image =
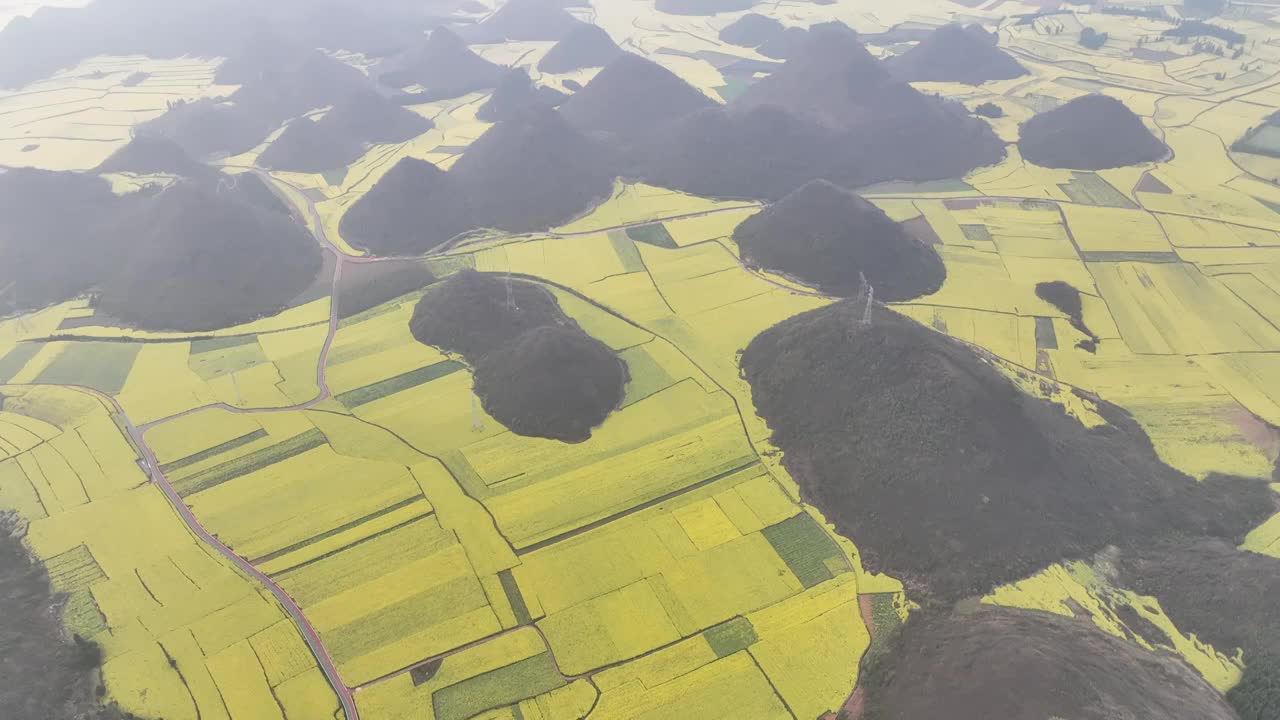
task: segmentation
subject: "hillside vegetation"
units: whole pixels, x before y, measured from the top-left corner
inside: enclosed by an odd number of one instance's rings
[[[1271,514],[1274,503],[1264,482],[1212,478],[1199,482],[1161,463],[1138,424],[1116,407],[1102,403],[1097,407],[1108,424],[1090,430],[1055,403],[1025,394],[1003,375],[959,343],[885,309],[875,311],[871,325],[861,325],[862,305],[849,301],[792,317],[754,338],[740,360],[759,414],[766,419],[803,496],[857,544],[867,568],[903,579],[918,602],[947,604],[1027,576],[1058,560],[1086,557],[1103,548],[1173,534],[1235,538]]]
[[[362,90],[354,93],[329,110],[318,121],[303,117],[290,122],[284,132],[265,149],[258,158],[258,164],[266,168],[297,172],[317,173],[344,167],[358,160],[370,144],[404,142],[425,132],[434,126],[430,120],[400,106],[371,90]]]
[[[16,531],[12,517],[0,511],[0,707],[4,708],[6,718],[21,720],[73,718],[77,720],[139,720],[135,716],[99,703],[100,683],[98,674],[103,652],[97,645],[78,636],[67,638],[61,623],[61,598],[52,590],[46,569],[31,558]]]
[[[492,43],[518,41],[558,41],[582,24],[565,11],[563,0],[507,0],[492,16],[465,31],[465,38],[472,43]]]
[[[950,24],[936,30],[904,53],[890,58],[886,62],[886,66],[895,78],[908,82],[928,81],[943,82],[956,82],[978,85],[988,81],[1012,79],[1029,73],[1020,63],[997,46],[995,37],[985,32],[981,27]]]
[[[466,198],[445,171],[426,161],[406,156],[384,174],[372,188],[349,208],[340,221],[340,232],[349,243],[377,254],[394,255],[422,252],[438,245],[474,227]]]
[[[151,197],[139,197],[124,204],[114,226],[120,247],[128,249],[128,255],[116,270],[98,281],[97,305],[102,311],[129,324],[150,329],[207,330],[239,324],[283,310],[309,286],[321,268],[320,250],[311,235],[288,216],[253,206],[232,195],[185,181]]]
[[[482,58],[467,47],[463,39],[445,26],[434,30],[415,46],[408,49],[394,62],[395,69],[381,74],[380,81],[388,86],[403,88],[416,84],[424,88],[422,102],[456,97],[471,92],[495,87],[504,73],[503,67]]]
[[[564,73],[583,68],[605,66],[623,52],[616,44],[605,30],[595,25],[581,23],[572,29],[543,56],[538,65],[540,71],[548,73]]]
[[[1192,633],[1229,657],[1242,650],[1246,668],[1244,681],[1227,696],[1243,720],[1262,720],[1273,717],[1280,702],[1280,611],[1274,601],[1280,593],[1280,559],[1238,549],[1231,543],[1211,539],[1160,542],[1122,552],[1115,563],[1117,584],[1156,598],[1175,625],[1184,632]]]
[[[1122,101],[1100,94],[1093,94],[1077,98],[1055,109],[1032,117],[1021,126],[1018,147],[1023,157],[1028,161],[1045,167],[1084,170],[1096,170],[1127,166],[1158,160],[1167,156],[1170,151]]]
[[[706,196],[779,199],[810,180],[823,179],[851,188],[892,179],[919,181],[962,176],[975,167],[995,163],[1004,156],[1003,145],[985,122],[971,116],[960,104],[924,95],[904,83],[893,79],[847,28],[826,24],[809,30],[803,43],[779,69],[754,84],[728,105],[705,108],[668,125],[637,153],[635,174],[655,183]]]
[[[672,72],[652,61],[630,53],[623,53],[602,69],[584,89],[576,93],[562,105],[561,112],[570,123],[582,130],[617,134],[625,138],[635,138],[675,119],[714,106],[714,101]]]
[[[874,287],[875,297],[887,301],[899,301],[933,293],[940,288],[947,272],[936,252],[919,241],[867,200],[823,180],[811,182],[737,226],[732,236],[748,262],[792,276],[829,294],[852,296],[864,290],[862,277]]]
[[[217,174],[214,169],[195,160],[177,142],[158,134],[143,132],[134,135],[128,143],[109,156],[96,170],[100,173],[121,172],[139,174],[170,174],[192,178],[208,178]]]
[[[105,181],[95,176],[34,170],[13,170],[0,175],[0,209],[8,221],[0,225],[0,287],[9,287],[8,300],[12,309],[34,309],[89,293],[100,310],[129,325],[146,329],[208,330],[236,324],[280,311],[311,283],[321,267],[319,250],[313,238],[286,213],[270,206],[279,203],[247,179],[243,189],[214,181],[182,180],[164,190],[150,189],[123,196],[114,195]],[[76,203],[77,213],[60,212],[48,205],[53,200]]]
[[[557,106],[565,99],[566,94],[547,86],[536,86],[524,68],[511,68],[504,76],[486,103],[480,107],[476,114],[477,119],[487,122],[496,122],[517,119],[524,114]]]
[[[1234,720],[1235,714],[1218,693],[1186,663],[1172,655],[1154,653],[1100,630],[1088,618],[1070,618],[1046,612],[985,606],[971,612],[954,611],[911,618],[892,643],[892,648],[864,676],[868,696],[865,720],[895,720],[901,718],[947,718],[951,720],[1045,720],[1056,717],[1077,720],[1114,720],[1118,718],[1195,718],[1199,720]]]
[[[494,228],[512,232],[540,231],[567,221],[610,194],[615,173],[609,151],[567,124],[561,116],[548,108],[521,113],[510,120],[496,124],[475,141],[447,173],[424,161],[406,158],[394,167],[344,215],[340,227],[345,238],[377,254],[421,253],[473,228]]]
[[[487,413],[517,434],[578,443],[589,438],[592,430],[620,405],[629,376],[625,363],[607,346],[587,334],[562,312],[553,296],[535,284],[464,270],[429,288],[416,307],[409,327],[417,341],[462,355],[475,372],[475,391]]]
[[[245,68],[245,84],[227,98],[213,98],[174,103],[167,112],[142,126],[140,132],[164,136],[181,146],[186,152],[197,158],[218,154],[238,154],[254,148],[272,132],[288,121],[315,109],[339,103],[368,88],[368,80],[359,70],[314,50],[300,50],[289,54],[268,66],[257,66],[255,61]]]
[[[720,31],[719,37],[723,42],[756,49],[763,56],[778,59],[786,59],[802,47],[807,40],[810,29],[799,27],[787,27],[774,19],[760,14],[748,13]],[[823,26],[816,26],[820,32]]]

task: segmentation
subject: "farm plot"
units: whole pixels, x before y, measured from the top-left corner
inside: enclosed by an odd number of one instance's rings
[[[375,718],[434,718],[438,720],[464,720],[471,717],[488,717],[487,712],[518,706],[525,718],[583,717],[595,701],[596,693],[586,681],[570,682],[557,671],[549,651],[537,633],[532,628],[523,628],[496,637],[443,658],[430,661],[378,684],[363,688],[355,695],[362,713]]]
[[[0,165],[12,167],[35,167],[53,170],[87,170],[95,167],[130,140],[130,128],[165,113],[170,102],[224,95],[232,88],[212,84],[217,63],[215,59],[184,58],[164,60],[135,56],[131,57],[100,57],[88,59],[51,77],[16,90],[0,92]],[[133,84],[130,78],[142,78]]]
[[[1203,218],[1174,215],[1157,214],[1156,217],[1167,233],[1170,241],[1177,248],[1237,247],[1270,246],[1280,245],[1280,233],[1271,230],[1221,222]]]
[[[1195,266],[1182,263],[1163,263],[1110,262],[1088,264],[1102,296],[1110,307],[1125,343],[1137,354],[1189,354],[1280,350],[1280,332],[1253,309],[1215,280],[1202,274]]]
[[[318,429],[313,429],[287,440],[195,473],[173,483],[203,523],[219,534],[220,539],[245,558],[258,559],[277,556],[417,503],[421,512],[430,509],[406,466],[362,460],[336,454]]]
[[[257,717],[276,708],[275,693],[296,678],[319,672],[294,624],[250,580],[205,547],[187,530],[157,487],[146,483],[135,453],[101,403],[72,389],[46,388],[6,388],[4,420],[46,436],[46,442],[0,464],[0,498],[30,522],[26,539],[36,555],[46,561],[55,590],[68,594],[63,619],[69,631],[98,642],[104,651],[103,678],[109,698],[139,716],[194,720],[201,718]],[[326,682],[301,687],[294,697],[329,716],[337,707],[337,698]],[[245,652],[252,644],[264,648],[262,653]]]
[[[1120,342],[1102,341],[1095,355],[1070,348],[1046,351],[1058,380],[1092,391],[1128,410],[1149,434],[1159,456],[1164,462],[1200,478],[1213,471],[1266,478],[1274,464],[1274,449],[1268,445],[1266,428],[1252,419],[1246,407],[1266,411],[1265,399],[1245,393],[1253,385],[1234,386],[1225,376],[1200,366],[1211,356],[1188,358],[1178,355],[1136,355]],[[1251,355],[1247,357],[1268,358],[1268,354]]]
[[[484,501],[501,529],[516,547],[529,547],[679,491],[752,466],[757,458],[745,442],[730,398],[723,393],[710,393],[690,379],[617,411],[586,442],[566,448],[557,442],[505,433],[462,448],[462,457],[485,487]]]
[[[573,233],[597,231],[717,210],[747,207],[758,207],[757,203],[710,200],[668,189],[642,184],[629,184],[618,181],[611,197],[582,217],[556,229],[560,233]]]
[[[1063,204],[1062,209],[1072,235],[1081,252],[1088,257],[1095,253],[1171,253],[1172,249],[1159,223],[1148,213],[1142,211]]]
[[[624,231],[611,231],[575,237],[509,243],[478,251],[475,255],[476,270],[492,272],[518,272],[535,275],[557,283],[579,288],[604,278],[643,270],[643,264],[635,250],[631,238]]]
[[[1049,259],[1076,259],[1077,253],[1062,223],[1062,219],[1056,207],[1045,203],[1027,203],[985,202],[970,211],[952,211],[953,215],[959,217],[975,217],[1001,256]]]

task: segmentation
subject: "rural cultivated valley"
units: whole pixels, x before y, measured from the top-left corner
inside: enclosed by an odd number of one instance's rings
[[[0,0],[0,720],[1280,720],[1280,0],[247,0]]]

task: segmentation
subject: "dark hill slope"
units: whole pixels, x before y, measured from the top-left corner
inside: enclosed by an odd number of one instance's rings
[[[116,197],[99,176],[13,169],[0,175],[0,210],[6,222],[0,224],[0,288],[7,288],[1,311],[35,308],[96,292],[98,307],[106,314],[143,329],[204,330],[225,327],[278,311],[310,284],[321,267],[319,249],[309,234],[295,223],[265,188],[255,189],[256,177],[246,176],[230,186],[222,176],[205,180],[183,180],[163,190],[149,189]],[[64,205],[76,208],[74,213],[61,211]]]
[[[66,596],[54,591],[45,567],[31,558],[11,518],[0,514],[0,646],[3,650],[0,677],[0,705],[11,720],[34,720],[44,718],[74,718],[78,720],[140,720],[113,705],[103,706],[97,690],[100,686],[99,673],[104,654],[98,645],[79,636],[68,638],[62,620]]]
[[[262,74],[284,66],[292,62],[305,51],[293,38],[273,28],[259,27],[249,31],[224,61],[218,65],[214,79],[217,84],[240,85],[258,81]]]
[[[129,247],[129,259],[101,280],[97,306],[107,314],[141,328],[195,331],[225,327],[279,312],[311,284],[321,267],[320,251],[313,238],[289,216],[263,209],[205,186],[182,182],[150,197],[130,198],[112,230]]]
[[[469,49],[461,38],[450,29],[442,27],[435,30],[417,47],[410,50],[395,64],[398,69],[382,74],[379,81],[389,86],[401,88],[416,84],[426,88],[426,99],[433,100],[455,97],[479,90],[496,87],[503,74],[503,68],[482,58]]]
[[[1199,720],[1235,720],[1236,716],[1217,691],[1184,662],[1173,654],[1158,654],[1098,629],[1092,622],[1039,611],[982,606],[969,613],[956,611],[912,618],[868,672],[865,680],[868,698],[863,717],[869,720],[944,718],[951,720],[1044,720],[1055,718],[1078,720],[1114,720],[1118,718],[1195,718]]]
[[[359,89],[336,104],[320,121],[333,127],[344,135],[357,138],[366,143],[378,144],[403,142],[418,136],[435,126],[432,121],[397,104],[371,89]]]
[[[552,295],[538,285],[471,270],[463,270],[430,289],[416,307],[410,325],[411,332],[419,342],[459,354],[475,362],[502,349],[509,342],[527,331],[537,327],[571,325],[572,321],[562,311]]]
[[[1053,110],[1035,116],[1021,125],[1018,146],[1024,159],[1043,167],[1094,170],[1127,166],[1158,160],[1166,156],[1169,150],[1123,102],[1107,96],[1094,94],[1079,97]]]
[[[721,41],[745,47],[755,48],[762,55],[777,59],[786,59],[801,49],[808,40],[809,29],[801,27],[786,27],[776,20],[766,16],[752,13],[743,16],[720,31],[719,36]],[[848,27],[838,23],[827,23],[815,27],[819,31],[835,26]]]
[[[232,177],[228,179],[226,175],[219,175],[217,179],[232,186],[231,191],[236,199],[246,204],[251,205],[263,210],[284,215],[291,215],[291,210],[258,175],[246,172]],[[226,191],[225,185],[220,191]]]
[[[143,125],[142,132],[162,135],[172,140],[193,156],[199,158],[218,153],[237,154],[252,149],[274,130],[289,120],[315,109],[336,104],[357,93],[368,89],[367,79],[356,69],[315,51],[304,51],[278,66],[263,69],[250,77],[228,100],[204,99],[188,103],[175,103],[167,113]]]
[[[845,144],[840,134],[809,119],[770,104],[743,111],[714,107],[682,118],[637,152],[635,174],[661,186],[676,188],[699,195],[717,197],[778,199],[811,180],[823,177],[852,188],[864,181],[860,169],[842,159]]]
[[[487,412],[518,435],[556,438],[568,443],[588,440],[592,429],[602,423],[609,413],[620,407],[629,378],[626,364],[607,346],[576,327],[552,327],[537,327],[517,337],[505,351],[487,356],[477,367],[475,389]]]
[[[595,25],[580,23],[567,34],[543,56],[538,65],[540,71],[548,73],[563,73],[590,67],[603,67],[612,61],[622,52],[606,31]]]
[[[625,363],[607,346],[588,335],[561,311],[554,297],[538,285],[465,270],[429,288],[419,302],[410,321],[410,332],[421,342],[462,355],[475,371],[475,390],[487,413],[517,434],[578,442],[588,439],[592,430],[620,405],[629,377]]]
[[[992,37],[979,27],[966,27],[959,24],[950,24],[937,29],[903,54],[889,58],[884,62],[892,76],[906,82],[928,81],[955,82],[977,85],[987,81],[1009,79],[1025,75],[1029,72],[1012,57],[999,48]]]
[[[732,235],[748,262],[785,273],[830,294],[852,296],[861,291],[860,275],[874,287],[875,298],[887,301],[900,301],[937,292],[945,278],[945,269],[936,252],[913,237],[871,202],[821,179],[809,183],[739,225]]]
[[[809,31],[799,27],[789,27],[784,29],[782,33],[757,47],[757,51],[764,56],[781,60],[785,60],[801,49],[807,40]]]
[[[170,174],[192,178],[208,178],[218,174],[213,168],[195,160],[178,144],[163,136],[143,132],[135,135],[129,142],[111,155],[95,170],[99,173],[124,172],[140,174]]]
[[[465,30],[464,35],[469,43],[492,43],[518,41],[559,41],[581,23],[565,11],[563,2],[556,0],[508,0],[501,8],[486,20]]]
[[[525,232],[545,229],[567,221],[609,195],[616,175],[607,148],[590,140],[567,123],[554,111],[545,110],[526,114],[515,120],[497,124],[475,141],[452,167],[449,174],[464,189],[476,212],[475,220],[482,226],[514,232]]]
[[[1190,542],[1166,542],[1122,552],[1116,564],[1119,583],[1142,594],[1155,597],[1180,630],[1193,633],[1229,656],[1237,649],[1245,650],[1245,663],[1262,654],[1280,658],[1280,608],[1275,601],[1280,595],[1280,559],[1238,549],[1226,542],[1208,539]]]
[[[559,105],[567,95],[547,86],[536,86],[524,68],[512,68],[506,73],[488,101],[477,111],[476,118],[488,122],[496,122],[518,118],[522,114]]]
[[[258,157],[257,164],[268,169],[308,173],[318,173],[347,166],[361,155],[363,145],[357,139],[337,132],[323,122],[304,117],[292,121],[278,138],[272,142]]]
[[[404,159],[353,205],[341,222],[345,238],[377,254],[420,253],[473,228],[493,228],[515,233],[542,230],[563,223],[609,195],[615,175],[608,150],[582,135],[551,110],[545,108],[496,125],[475,141],[446,174],[424,161]]]
[[[1185,633],[1192,633],[1228,656],[1242,649],[1245,671],[1241,682],[1226,695],[1243,720],[1269,720],[1280,716],[1280,607],[1275,603],[1280,594],[1280,559],[1237,549],[1231,544],[1213,539],[1187,542],[1165,542],[1121,553],[1115,564],[1118,585],[1155,597],[1176,626]]]
[[[450,176],[427,161],[406,156],[394,166],[345,213],[340,222],[340,232],[348,242],[377,254],[394,255],[423,252],[475,226],[465,194],[458,189]]]
[[[733,103],[736,108],[747,109],[763,105],[774,105],[811,117],[831,128],[848,128],[862,123],[877,110],[871,103],[882,93],[895,85],[881,65],[853,35],[828,28],[812,30],[805,45],[773,73],[752,85]]]
[[[779,37],[785,30],[784,26],[777,20],[766,16],[754,13],[748,13],[724,28],[719,33],[719,39],[724,42],[745,47],[758,47]]]
[[[1217,478],[1198,482],[1161,463],[1144,433],[1123,411],[1104,403],[1098,407],[1109,424],[1090,431],[1055,404],[1023,393],[994,368],[960,343],[889,311],[877,308],[870,326],[861,325],[863,304],[848,301],[793,317],[757,336],[740,360],[760,415],[767,421],[803,496],[858,545],[867,567],[904,579],[917,602],[947,604],[1026,576],[1062,559],[1087,557],[1105,546],[1178,533],[1235,537],[1272,512],[1273,501],[1264,483]]]
[[[431,121],[388,100],[372,91],[361,91],[337,104],[318,120],[300,118],[290,123],[285,130],[259,157],[258,162],[266,168],[298,172],[318,172],[345,167],[359,158],[368,144],[404,142],[433,127]]]
[[[755,4],[756,0],[655,0],[655,6],[658,11],[678,15],[712,15],[725,12],[735,12],[749,9]]]
[[[218,99],[207,98],[189,102],[175,102],[164,115],[141,125],[141,132],[166,137],[177,144],[193,157],[202,158],[217,154],[238,154],[252,149],[277,127],[275,112],[264,112]]]
[[[918,181],[958,177],[979,166],[995,163],[1003,156],[1004,146],[986,123],[970,116],[960,104],[923,95],[904,83],[893,80],[847,28],[823,26],[810,30],[804,45],[775,72],[752,85],[722,113],[683,118],[666,129],[638,154],[635,173],[660,184],[698,194],[722,197],[779,198],[810,180],[824,178],[848,188],[894,179]]]
[[[623,53],[597,74],[584,89],[575,94],[561,106],[561,113],[572,124],[582,130],[615,133],[629,139],[647,133],[673,120],[716,105],[714,101],[670,71],[654,62],[630,53]]]
[[[0,316],[14,311],[35,309],[79,295],[92,285],[98,269],[112,263],[119,250],[108,242],[114,238],[101,235],[100,228],[115,210],[118,200],[105,180],[95,175],[28,169],[10,169],[0,175],[0,257]]]

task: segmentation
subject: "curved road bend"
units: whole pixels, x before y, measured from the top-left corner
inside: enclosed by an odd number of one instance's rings
[[[134,425],[116,399],[89,387],[77,385],[67,385],[95,396],[113,408],[130,438],[142,455],[143,470],[160,489],[192,533],[241,570],[258,581],[271,592],[301,632],[304,640],[339,700],[347,720],[359,720],[359,712],[350,689],[346,686],[318,635],[301,609],[288,593],[246,559],[238,555],[203,527],[161,470],[154,452],[146,443],[143,436],[146,429],[167,421],[209,408],[220,407],[236,412],[253,412],[221,403],[192,410],[145,424],[141,430]],[[317,396],[311,400],[291,406],[261,410],[265,412],[306,409],[326,399],[330,395],[325,376],[327,357],[336,333],[338,322],[337,294],[345,255],[328,240],[313,203],[307,198],[307,207],[315,224],[315,237],[324,250],[335,254],[335,265],[331,291],[331,306],[328,332],[319,356],[316,370]],[[256,171],[268,186],[272,187],[270,175]]]
[[[347,720],[359,720],[358,710],[351,692],[345,685],[317,633],[295,601],[270,578],[233,551],[203,527],[160,469],[155,454],[144,441],[142,432],[129,420],[122,407],[114,398],[90,387],[78,385],[61,385],[88,393],[109,405],[120,419],[127,433],[142,455],[143,468],[149,478],[157,485],[188,527],[194,534],[241,570],[257,580],[271,592],[301,631],[305,642],[339,699]]]

